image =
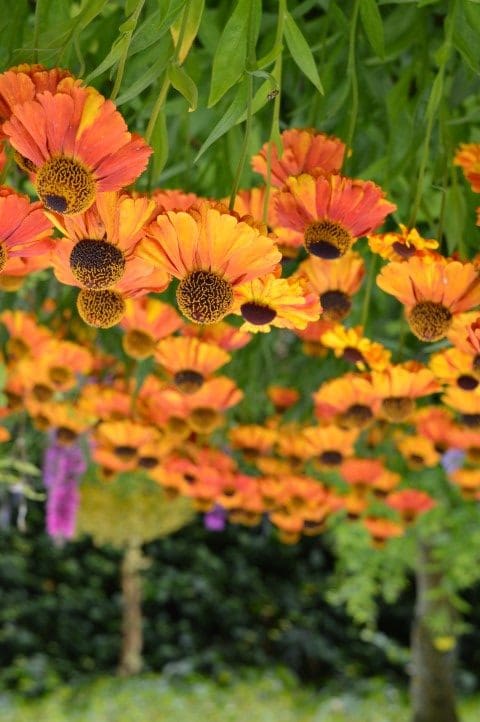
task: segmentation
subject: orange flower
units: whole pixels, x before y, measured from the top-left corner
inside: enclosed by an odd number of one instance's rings
[[[77,383],[76,375],[86,375],[91,371],[93,362],[92,354],[86,349],[75,343],[63,340],[52,339],[42,346],[41,354],[35,351],[35,362],[43,369],[45,369],[49,382],[57,391],[66,391],[72,389]]]
[[[415,415],[415,424],[419,435],[425,437],[433,442],[435,450],[442,454],[448,447],[456,445],[452,441],[455,428],[453,422],[451,413],[447,409],[436,406],[419,409]]]
[[[249,334],[241,331],[225,322],[208,325],[188,324],[183,324],[181,331],[182,335],[190,337],[196,337],[203,341],[212,343],[227,351],[234,351],[242,348],[250,342],[253,337]]]
[[[0,276],[0,290],[7,292],[16,292],[21,288],[26,277],[38,271],[45,270],[51,266],[51,254],[50,252],[39,255],[26,257],[21,256],[8,259]],[[52,239],[50,250],[52,250],[55,244]]]
[[[229,432],[229,437],[231,444],[234,449],[239,449],[248,461],[255,461],[260,455],[263,456],[271,452],[271,450],[276,440],[276,432],[263,426],[250,424],[233,427]]]
[[[342,477],[360,496],[364,496],[368,491],[375,489],[379,485],[380,490],[384,488],[383,479],[385,472],[392,473],[384,467],[381,461],[377,459],[357,458],[344,460],[339,470]],[[398,483],[399,477],[395,474],[392,483]]]
[[[280,156],[275,142],[270,144],[270,157],[271,171],[270,182],[275,186],[282,187],[286,182],[289,176],[294,176],[320,169],[326,173],[337,172],[343,163],[346,147],[344,143],[336,137],[327,135],[312,129],[288,129],[281,134],[282,151]],[[267,171],[269,143],[265,143],[258,155],[253,155],[252,162],[253,169],[267,180]]]
[[[428,467],[435,467],[440,461],[440,455],[436,450],[433,441],[425,437],[414,435],[400,437],[396,443],[397,448],[406,460],[409,467],[413,469],[418,470]]]
[[[104,386],[97,384],[88,384],[83,387],[78,407],[83,413],[94,415],[104,421],[116,421],[126,419],[131,415],[132,403],[131,393],[126,390]]]
[[[404,527],[398,523],[385,518],[373,517],[363,518],[362,522],[372,538],[373,547],[378,549],[383,548],[388,540],[388,539],[402,536],[404,532]]]
[[[48,422],[49,428],[55,429],[55,437],[58,442],[63,445],[69,445],[75,442],[78,435],[83,433],[92,428],[96,421],[94,416],[81,413],[75,403],[69,402],[57,403],[59,402],[46,402],[41,405],[41,411],[42,415]]]
[[[50,236],[53,228],[44,214],[40,203],[31,203],[27,196],[19,195],[7,186],[0,186],[0,272],[4,270],[9,259],[20,257],[27,257],[40,255],[50,251],[52,243]]]
[[[105,447],[106,450],[111,452],[122,462],[130,462],[137,459],[139,448],[144,444],[157,441],[157,431],[152,427],[138,424],[128,420],[120,421],[102,422],[97,428],[95,433],[96,439],[100,447]]]
[[[186,397],[188,400],[189,415],[187,420],[193,431],[206,434],[210,433],[222,423],[221,413],[235,405],[241,401],[243,397],[243,393],[236,385],[234,381],[226,377],[220,376],[207,380],[198,391]]]
[[[122,338],[122,344],[126,353],[134,358],[142,360],[153,354],[156,345],[159,340],[173,333],[184,324],[173,308],[168,304],[150,297],[145,297],[138,299],[125,299],[125,314],[119,326],[127,333]]]
[[[349,250],[356,239],[369,233],[383,223],[386,216],[396,209],[395,205],[388,202],[384,197],[383,191],[371,181],[355,180],[337,175],[317,176],[303,174],[295,178],[291,177],[286,182],[288,191],[278,193],[274,200],[275,211],[278,217],[279,224],[304,233],[304,244],[307,252],[324,259],[331,260],[342,256]]]
[[[333,328],[329,329],[322,334],[321,339],[322,344],[327,348],[333,349],[335,356],[355,364],[358,369],[365,371],[367,367],[373,370],[381,371],[387,368],[390,362],[391,353],[382,344],[374,342],[363,336],[363,327],[359,326],[348,329],[337,323]]]
[[[469,346],[469,349],[473,350],[476,354],[476,361],[478,356],[480,356],[480,317],[477,317],[467,328],[467,334],[466,341]],[[477,362],[480,364],[480,357]]]
[[[313,395],[316,416],[320,419],[335,420],[343,427],[348,428],[363,428],[371,422],[380,409],[381,400],[376,391],[367,377],[355,374],[345,374],[344,376],[334,379],[323,384]]]
[[[292,406],[297,403],[300,397],[300,394],[297,389],[293,388],[274,385],[268,387],[266,392],[268,397],[275,407],[275,410],[279,413],[281,413]]]
[[[347,316],[351,308],[351,296],[357,292],[361,285],[365,274],[365,268],[363,260],[359,254],[351,252],[337,260],[327,261],[323,259],[311,257],[300,264],[297,273],[306,278],[319,297],[323,312],[322,318],[328,321],[339,321]]]
[[[396,297],[406,308],[408,322],[413,333],[421,340],[431,342],[439,340],[445,336],[451,324],[453,315],[468,310],[480,303],[480,278],[473,264],[461,262],[439,256],[428,258],[414,256],[405,262],[399,263],[393,262],[384,267],[377,279],[377,285],[384,291]]]
[[[471,338],[469,328],[474,323],[478,317],[478,311],[471,311],[457,314],[453,317],[451,325],[446,335],[449,342],[463,352],[471,353],[472,349],[476,351],[478,345],[478,352],[480,355],[480,342],[475,341],[475,332]]]
[[[466,353],[456,348],[450,348],[431,356],[429,366],[432,372],[441,383],[448,384],[456,384],[460,388],[467,391],[475,389],[479,383],[479,374],[480,368],[475,368],[475,358],[472,353]]]
[[[436,505],[436,501],[427,493],[416,489],[406,489],[390,494],[389,494],[385,501],[388,506],[400,513],[404,522],[409,523],[415,520],[419,515],[428,511]]]
[[[52,337],[52,333],[45,327],[38,324],[36,318],[32,315],[20,310],[5,310],[0,315],[0,321],[7,329],[10,337],[7,343],[6,348],[9,358],[16,361],[24,357],[31,356],[35,353],[40,354],[43,347]]]
[[[235,286],[271,272],[281,259],[281,255],[270,238],[246,223],[240,222],[232,215],[210,207],[208,203],[204,203],[188,212],[168,212],[159,216],[148,228],[148,236],[141,244],[141,254],[143,258],[164,269],[180,280],[176,294],[179,307],[183,314],[195,323],[214,323],[222,319],[232,308],[234,297],[233,291]]]
[[[295,333],[303,342],[303,350],[306,355],[322,357],[326,355],[327,350],[321,341],[323,334],[334,327],[334,323],[321,318],[320,320],[311,323],[303,330],[296,329]]]
[[[438,248],[438,241],[431,239],[425,239],[421,237],[416,229],[409,229],[400,223],[400,232],[389,232],[382,234],[376,234],[368,236],[368,241],[371,251],[378,254],[383,258],[392,261],[402,262],[415,255],[422,255],[418,252],[429,251]]]
[[[99,291],[105,290],[120,282],[125,274],[129,261],[137,257],[136,248],[144,233],[144,226],[151,215],[155,203],[144,197],[131,198],[127,195],[115,192],[99,193],[95,202],[85,213],[72,217],[47,214],[67,239],[60,247],[68,243],[70,252],[69,260],[70,270],[75,280],[75,284],[83,288]]]
[[[449,475],[450,480],[459,487],[463,498],[466,500],[477,500],[480,490],[480,471],[477,469],[459,469]]]
[[[194,393],[202,386],[206,378],[230,361],[231,357],[227,352],[215,345],[203,342],[198,339],[178,336],[166,338],[159,342],[155,351],[155,359],[167,372],[173,376],[173,380],[178,389],[185,393]]]
[[[460,148],[458,149],[454,159],[454,165],[462,167],[465,176],[471,185],[473,191],[478,193],[480,190],[480,144],[476,143],[460,144]]]
[[[191,207],[199,202],[199,197],[194,193],[188,193],[178,189],[161,189],[153,192],[151,197],[155,202],[156,214],[172,210],[173,211],[186,211]]]
[[[449,406],[461,414],[462,422],[469,427],[480,427],[480,395],[476,390],[472,391],[465,391],[457,387],[449,386],[442,397],[442,401],[445,405]]]
[[[34,183],[39,196],[47,208],[58,213],[77,214],[87,209],[93,202],[98,192],[118,190],[134,181],[145,169],[151,150],[139,136],[133,136],[128,132],[125,122],[112,101],[106,100],[93,88],[80,87],[70,78],[66,78],[58,84],[57,91],[53,94],[49,91],[38,93],[34,99],[15,106],[9,120],[3,124],[3,129],[15,150],[35,167]]]
[[[11,437],[10,433],[5,427],[1,426],[0,427],[0,443],[3,443],[9,441]]]
[[[371,375],[371,382],[376,393],[382,400],[382,410],[388,420],[395,422],[402,422],[410,416],[415,407],[414,400],[438,391],[440,388],[431,371],[422,365],[415,362],[411,362],[401,365],[391,366],[382,371],[373,371]]]
[[[335,467],[341,464],[344,458],[354,454],[354,445],[358,436],[358,429],[342,429],[334,425],[327,425],[325,426],[308,427],[303,430],[302,435],[312,446],[315,450],[315,455],[322,467]]]
[[[235,288],[233,312],[241,315],[245,321],[241,328],[242,331],[253,332],[268,332],[272,326],[283,328],[298,328],[303,329],[311,322],[318,320],[321,310],[318,296],[304,279],[291,277],[286,279],[278,278],[272,273],[260,278],[255,279]]]

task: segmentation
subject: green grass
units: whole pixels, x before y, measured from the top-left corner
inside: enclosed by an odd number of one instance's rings
[[[5,722],[98,722],[409,722],[408,700],[397,689],[378,679],[352,692],[336,693],[298,688],[288,676],[260,676],[222,686],[207,680],[195,680],[190,683],[171,683],[153,675],[126,680],[103,678],[87,685],[76,687],[64,687],[39,701],[23,703],[10,696],[0,697],[0,719]],[[472,698],[461,703],[462,722],[479,722],[480,699]]]

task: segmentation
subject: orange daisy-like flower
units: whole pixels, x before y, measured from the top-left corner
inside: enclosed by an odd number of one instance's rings
[[[480,492],[480,471],[477,469],[458,469],[458,470],[450,474],[449,477],[452,482],[459,487],[463,498],[466,500],[478,500]]]
[[[381,371],[387,368],[390,362],[391,354],[381,343],[374,342],[363,336],[363,327],[359,326],[348,329],[338,323],[332,328],[327,330],[321,337],[321,341],[324,346],[333,350],[336,357],[341,358],[355,364],[360,370],[365,371],[368,367],[373,370]]]
[[[41,412],[44,419],[48,421],[49,428],[54,429],[56,433],[56,440],[63,445],[69,445],[75,442],[79,434],[84,433],[93,427],[96,421],[94,416],[80,412],[77,405],[71,402],[58,403],[52,402],[48,402],[41,405]]]
[[[186,211],[194,205],[198,203],[201,199],[194,193],[188,193],[178,189],[161,189],[153,192],[151,198],[155,201],[157,214],[172,210],[173,211]]]
[[[436,406],[425,407],[417,411],[414,419],[418,434],[432,441],[435,449],[439,453],[443,453],[448,447],[457,445],[451,441],[455,428],[451,412],[444,408]]]
[[[389,539],[402,536],[404,532],[404,528],[402,524],[393,521],[385,518],[375,517],[369,517],[362,519],[362,523],[369,533],[371,537],[374,548],[379,549],[383,548]]]
[[[330,261],[312,257],[301,263],[297,272],[308,280],[311,286],[319,296],[323,312],[322,319],[329,321],[339,322],[347,316],[351,308],[351,297],[360,289],[365,273],[365,268],[363,260],[359,254],[352,252],[336,260]]]
[[[354,445],[358,435],[358,429],[342,429],[334,425],[328,425],[324,426],[308,427],[303,430],[302,435],[312,446],[315,450],[315,454],[321,467],[335,467],[340,465],[345,458],[354,455]]]
[[[313,395],[316,416],[320,419],[334,420],[345,428],[363,428],[371,422],[380,410],[381,399],[368,378],[364,376],[355,374],[345,374],[344,376],[334,379],[323,384]]]
[[[130,416],[132,407],[132,401],[131,394],[127,389],[117,388],[110,386],[105,386],[98,384],[87,384],[82,389],[81,395],[78,404],[78,408],[85,413],[94,415],[103,421],[112,421],[125,420]]]
[[[50,251],[52,243],[51,239],[52,225],[45,216],[40,203],[31,203],[26,196],[20,195],[7,186],[0,186],[0,272],[4,270],[9,259],[20,257],[29,257],[43,254]]]
[[[328,260],[336,259],[345,254],[359,237],[366,235],[382,224],[386,216],[397,208],[385,199],[383,191],[371,181],[356,180],[332,174],[328,176],[303,174],[295,178],[291,177],[287,181],[288,192],[280,192],[275,196],[274,205],[279,224],[304,233],[304,246],[310,254]]]
[[[400,223],[400,232],[389,232],[382,234],[376,234],[368,236],[368,241],[371,251],[390,261],[395,261],[399,262],[404,261],[422,251],[430,251],[438,248],[438,242],[433,239],[425,239],[421,237],[416,229],[409,229]]]
[[[0,321],[7,329],[10,337],[6,346],[7,353],[10,359],[17,361],[22,358],[41,353],[43,347],[52,337],[52,333],[46,327],[39,325],[36,319],[33,315],[20,310],[5,310],[0,315]]]
[[[398,449],[407,462],[408,466],[415,470],[420,470],[426,467],[435,467],[440,461],[440,455],[435,448],[434,442],[426,437],[415,435],[405,435],[397,440],[396,445]]]
[[[259,457],[270,453],[277,437],[276,432],[263,426],[250,424],[233,427],[229,432],[229,438],[233,448],[241,450],[246,459],[253,461]]]
[[[344,460],[339,470],[342,477],[348,485],[354,489],[357,495],[364,496],[370,491],[378,489],[384,491],[386,486],[389,490],[399,482],[399,476],[394,474],[384,467],[383,463],[378,459],[356,458]],[[384,477],[387,473],[388,483],[385,485]]]
[[[445,336],[451,324],[453,315],[470,309],[480,303],[480,277],[473,263],[464,263],[439,256],[430,258],[424,258],[415,256],[402,263],[393,262],[386,265],[377,278],[377,285],[384,291],[394,296],[406,307],[407,317],[411,330],[419,339],[429,342],[437,341]]]
[[[3,270],[0,275],[0,290],[8,292],[16,292],[21,288],[24,281],[27,276],[39,271],[47,269],[51,266],[51,251],[54,249],[55,243],[52,239],[48,252],[40,255],[25,257],[20,256],[7,259],[6,263]]]
[[[271,184],[282,188],[289,176],[295,176],[317,170],[321,170],[326,173],[338,172],[343,163],[346,149],[345,144],[337,138],[311,129],[288,129],[281,134],[282,151],[280,156],[275,142],[270,144]],[[258,154],[252,157],[252,168],[267,180],[269,143],[265,143]]]
[[[129,462],[137,459],[140,446],[148,443],[155,442],[157,438],[157,432],[154,427],[143,425],[126,420],[122,421],[102,422],[97,428],[95,434],[96,440],[100,447],[105,447],[106,450],[112,452],[120,461]]]
[[[209,343],[203,342],[198,339],[178,336],[164,339],[158,343],[155,352],[155,359],[173,378],[174,382],[178,389],[185,393],[193,393],[201,387],[206,379],[221,367],[230,361],[231,357],[228,353],[219,347]]]
[[[471,311],[457,314],[453,317],[451,325],[446,333],[446,337],[450,343],[463,352],[472,353],[473,350],[480,355],[480,340],[477,342],[474,337],[470,338],[469,327],[475,322],[478,317],[478,311]]]
[[[382,371],[372,371],[371,380],[374,390],[382,401],[382,411],[389,421],[401,422],[407,419],[415,409],[415,399],[434,393],[441,389],[431,370],[415,362],[410,362],[402,365],[391,366]]]
[[[222,423],[222,413],[241,401],[244,394],[230,378],[220,376],[207,380],[198,391],[186,397],[189,411],[188,423],[194,432],[208,434]]]
[[[173,333],[183,326],[183,322],[171,305],[149,297],[145,297],[138,299],[125,299],[125,314],[120,324],[121,328],[126,332],[122,339],[122,344],[125,351],[129,356],[140,360],[152,355],[159,340]]]
[[[268,332],[272,326],[283,328],[297,328],[304,329],[308,324],[317,320],[321,312],[321,308],[318,296],[304,279],[291,277],[286,279],[278,278],[272,273],[260,278],[255,279],[235,288],[233,312],[240,314],[245,321],[241,328],[242,331],[253,332]]]
[[[55,94],[48,91],[38,93],[34,99],[15,106],[9,120],[4,123],[3,129],[15,150],[35,167],[34,184],[39,197],[48,209],[63,214],[77,214],[87,209],[93,202],[98,192],[118,190],[134,181],[145,169],[151,150],[142,138],[130,134],[122,117],[111,100],[107,100],[94,89],[78,86],[72,78],[66,78],[59,83]]]
[[[143,223],[151,211],[152,203],[144,198],[133,199],[127,196],[120,196],[115,193],[100,194],[94,207],[80,217],[56,219],[56,224],[69,236],[57,244],[52,260],[54,272],[59,282],[81,288],[77,301],[77,308],[81,317],[87,324],[101,328],[108,328],[118,323],[126,312],[125,298],[145,295],[149,291],[161,292],[169,285],[170,278],[164,269],[155,269],[137,254],[138,241],[143,236]]]
[[[77,383],[77,375],[86,375],[91,371],[93,363],[93,358],[91,353],[85,348],[75,343],[63,340],[52,339],[42,346],[41,354],[35,353],[37,363],[46,370],[49,381],[57,391],[66,391],[72,389]]]
[[[467,333],[466,342],[469,346],[469,350],[473,350],[476,354],[474,364],[480,366],[480,317],[477,317],[466,329]]]
[[[428,493],[415,489],[404,489],[388,495],[385,502],[391,508],[399,512],[402,518],[405,523],[410,523],[416,519],[419,515],[424,513],[436,506],[436,502]]]
[[[454,165],[462,167],[465,176],[471,185],[473,191],[478,193],[480,190],[480,144],[476,143],[471,143],[467,144],[461,144],[454,158]]]
[[[275,385],[272,385],[267,388],[266,392],[268,397],[275,407],[275,409],[278,413],[282,413],[287,409],[297,403],[300,398],[300,394],[298,390],[294,388]]]
[[[478,368],[476,368],[475,356],[471,353],[466,353],[456,348],[451,348],[433,355],[430,359],[429,366],[432,372],[441,383],[448,384],[456,384],[460,388],[467,391],[475,389],[479,383],[480,364],[477,364]]]
[[[462,422],[467,426],[477,428],[480,426],[480,395],[477,390],[471,391],[465,391],[457,387],[449,386],[442,398],[442,402],[456,411],[461,415]]]
[[[221,212],[204,202],[196,209],[181,213],[169,212],[158,216],[148,229],[148,236],[141,244],[141,256],[181,280],[176,293],[178,305],[183,314],[195,323],[217,323],[231,310],[234,299],[234,288],[241,284],[272,272],[282,258],[272,239],[247,223],[238,221],[234,215]]]

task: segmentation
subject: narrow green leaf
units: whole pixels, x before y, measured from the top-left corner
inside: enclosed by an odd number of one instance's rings
[[[246,109],[247,105],[248,85],[245,79],[239,86],[232,102],[230,106],[213,129],[201,147],[194,161],[197,162],[200,158],[211,145],[222,136],[240,120]]]
[[[427,119],[431,119],[435,115],[443,93],[443,75],[437,74],[433,83],[431,93],[428,102],[426,110],[426,115]]]
[[[324,90],[319,76],[314,57],[307,41],[290,13],[287,12],[285,19],[285,39],[289,50],[293,59],[300,69],[316,88],[320,94],[324,95]]]
[[[480,74],[480,57],[478,51],[478,34],[480,26],[480,8],[468,4],[464,1],[457,4],[454,22],[453,42],[456,48],[461,54],[466,62],[476,74]]]
[[[384,32],[382,18],[376,0],[361,0],[360,5],[360,15],[363,27],[368,40],[373,50],[379,57],[384,58],[385,54]]]
[[[248,23],[252,0],[239,0],[223,31],[216,49],[213,61],[210,93],[208,103],[209,108],[215,105],[240,78],[246,67],[247,35]]]
[[[150,141],[150,143],[153,149],[152,171],[154,184],[156,182],[167,162],[169,150],[167,125],[166,120],[165,106],[163,106],[158,115]]]
[[[90,83],[94,79],[114,66],[119,60],[123,53],[128,47],[128,36],[122,35],[121,37],[117,38],[110,51],[101,63],[90,73],[86,79],[86,83]]]
[[[186,99],[189,104],[189,110],[193,111],[197,108],[198,100],[198,91],[196,85],[184,68],[176,63],[171,63],[168,67],[168,76],[172,86]]]
[[[160,40],[175,22],[180,14],[185,4],[185,0],[172,0],[168,5],[166,11],[158,10],[148,16],[141,25],[138,26],[133,36],[130,48],[130,57],[146,49]]]
[[[6,364],[0,363],[0,390],[4,388],[6,382],[7,376],[7,369],[5,365]]]
[[[450,255],[456,250],[458,250],[461,240],[465,232],[467,217],[467,210],[464,191],[459,185],[456,184],[449,187],[446,191],[444,223],[445,234],[447,241],[447,247]]]
[[[281,53],[284,46],[280,43],[275,45],[272,49],[261,58],[257,62],[257,69],[263,69],[267,67],[273,63],[278,57]]]
[[[165,44],[162,48],[160,56],[152,66],[145,71],[141,77],[135,82],[123,93],[115,101],[117,106],[121,105],[138,96],[144,90],[157,80],[164,70],[173,51],[173,46],[171,42],[169,44]]]
[[[187,20],[182,42],[181,47],[177,49],[177,57],[179,64],[183,63],[197,35],[203,14],[205,4],[205,0],[189,0],[188,13]],[[183,18],[183,13],[178,16],[176,21],[170,29],[175,45],[178,42]]]

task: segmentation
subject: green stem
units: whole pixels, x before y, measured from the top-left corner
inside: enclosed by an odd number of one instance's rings
[[[145,134],[145,140],[149,143],[159,114],[165,102],[170,86],[170,81],[166,72],[160,89],[159,94],[152,110]],[[186,0],[183,12],[182,21],[177,42],[174,51],[172,58],[170,62],[174,62],[178,61],[180,51],[186,31],[188,16],[190,8],[190,0]]]
[[[235,175],[229,202],[229,209],[233,210],[245,163],[247,156],[252,124],[253,76],[250,71],[254,69],[256,61],[255,54],[255,47],[256,39],[254,33],[254,22],[252,4],[250,4],[248,23],[247,46],[247,60],[246,64],[248,76],[247,77],[247,102],[245,132],[241,152]]]
[[[352,16],[350,24],[349,43],[347,67],[347,74],[350,80],[352,98],[349,124],[346,141],[347,147],[351,149],[357,119],[359,103],[358,81],[356,69],[356,38],[360,0],[354,0]]]
[[[374,255],[372,258],[367,280],[367,286],[365,291],[365,295],[363,300],[361,320],[361,324],[364,332],[367,324],[370,302],[373,289],[373,284],[375,276],[377,263],[377,256]]]
[[[280,134],[279,123],[281,95],[282,53],[281,52],[276,61],[272,72],[272,76],[276,81],[278,88],[278,92],[274,100],[271,128],[267,149],[267,167],[266,184],[263,211],[263,223],[268,224],[268,212],[271,187],[271,157],[273,144]],[[283,38],[285,17],[287,9],[286,0],[279,0],[279,8],[274,46],[275,47],[281,43]]]
[[[139,0],[136,8],[128,20],[132,25],[131,29],[126,34],[126,45],[118,64],[114,86],[110,97],[113,101],[117,97],[123,78],[127,57],[133,34],[135,29],[141,12],[145,3],[145,0]]]

